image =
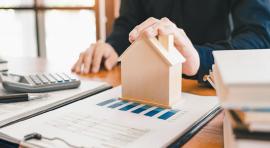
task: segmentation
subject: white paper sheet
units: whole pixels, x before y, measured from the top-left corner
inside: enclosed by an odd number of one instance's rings
[[[33,132],[37,132],[47,137],[59,137],[76,146],[93,147],[159,147],[165,147],[182,135],[186,130],[203,116],[219,105],[218,101],[216,97],[203,96],[199,96],[183,93],[182,98],[184,99],[172,109],[164,109],[152,116],[146,116],[152,111],[157,109],[157,107],[151,107],[140,113],[134,113],[134,111],[145,105],[142,104],[125,111],[120,110],[128,105],[132,104],[132,102],[126,103],[114,108],[109,108],[122,100],[117,100],[111,103],[102,106],[97,104],[113,98],[119,98],[121,93],[121,88],[119,87],[88,98],[58,109],[10,126],[0,129],[0,132],[16,138],[22,140],[25,135]],[[51,141],[45,140],[39,141],[35,140],[31,140],[27,143],[35,144],[46,147],[66,147],[65,143],[58,141]],[[165,120],[158,118],[172,110],[177,110],[176,114]]]
[[[27,115],[33,114],[34,112],[41,111],[47,108],[55,105],[58,103],[72,99],[73,96],[76,95],[82,94],[90,91],[103,85],[105,85],[106,84],[102,82],[90,81],[85,81],[83,82],[82,82],[80,87],[76,89],[72,89],[60,91],[51,92],[45,97],[41,99],[38,99],[24,102],[10,103],[0,103],[0,127],[13,120],[21,117]],[[2,94],[7,93],[2,89],[4,88],[0,88],[0,93]]]

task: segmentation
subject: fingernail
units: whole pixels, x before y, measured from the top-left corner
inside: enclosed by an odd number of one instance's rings
[[[129,37],[132,39],[130,40],[132,40],[136,39],[138,35],[138,32],[137,31],[133,31],[133,33],[132,31]]]
[[[133,41],[133,39],[130,35],[129,37],[129,42],[132,43]]]
[[[129,35],[129,39],[132,43],[133,42],[135,38],[132,34],[130,37]]]

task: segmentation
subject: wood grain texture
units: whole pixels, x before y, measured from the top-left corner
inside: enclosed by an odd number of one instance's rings
[[[45,59],[33,58],[12,58],[7,60],[9,61],[8,65],[10,72],[20,73],[49,72],[70,72],[70,69],[74,61],[66,61],[54,60],[46,61]],[[186,148],[223,148],[223,117],[225,116],[221,113],[212,120],[204,127],[189,141],[182,147]],[[96,80],[105,81],[109,83],[114,86],[120,85],[121,79],[121,71],[119,65],[110,71],[103,70],[96,74],[79,75],[81,79],[88,80]],[[200,86],[196,81],[183,79],[182,84],[183,88],[182,88],[184,92],[201,95],[215,95],[215,91],[213,89]]]

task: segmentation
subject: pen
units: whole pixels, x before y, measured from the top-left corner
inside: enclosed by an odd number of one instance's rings
[[[26,93],[22,93],[20,94],[10,94],[0,95],[0,103],[8,103],[21,102],[33,100],[38,99],[40,99],[48,95],[46,94],[42,94],[34,95]]]

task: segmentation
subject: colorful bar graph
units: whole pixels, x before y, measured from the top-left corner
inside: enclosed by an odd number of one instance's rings
[[[153,106],[145,105],[137,109],[132,111],[132,113],[134,113],[138,114],[152,107]]]
[[[115,103],[107,107],[110,108],[116,108],[129,102],[125,101],[121,101],[116,103]]]
[[[134,103],[130,104],[119,109],[119,110],[123,111],[127,111],[139,105],[138,103]]]
[[[171,110],[163,114],[158,117],[159,119],[166,120],[170,118],[170,117],[174,115],[179,111],[177,110]]]
[[[142,115],[144,115],[150,117],[152,117],[163,111],[166,113],[163,113],[156,118],[163,120],[167,120],[168,119],[180,111],[181,110],[170,110],[166,111],[166,112],[164,108],[156,107],[155,108],[152,106],[148,105],[144,105],[139,107],[134,110],[130,111],[131,112],[136,114],[140,114],[143,112],[147,112]],[[118,109],[121,111],[128,111],[140,105],[139,103],[131,102],[120,100],[116,98],[111,99],[107,100],[101,102],[96,105],[101,106],[109,105],[106,107],[113,109],[114,109],[123,105],[124,106]],[[155,109],[152,109],[153,107]],[[148,110],[150,111],[147,111]]]
[[[106,100],[97,104],[99,106],[103,106],[113,102],[117,100],[118,99],[113,98],[113,99]]]
[[[164,108],[159,108],[159,107],[155,109],[144,114],[145,115],[151,117],[155,115],[164,110]]]

